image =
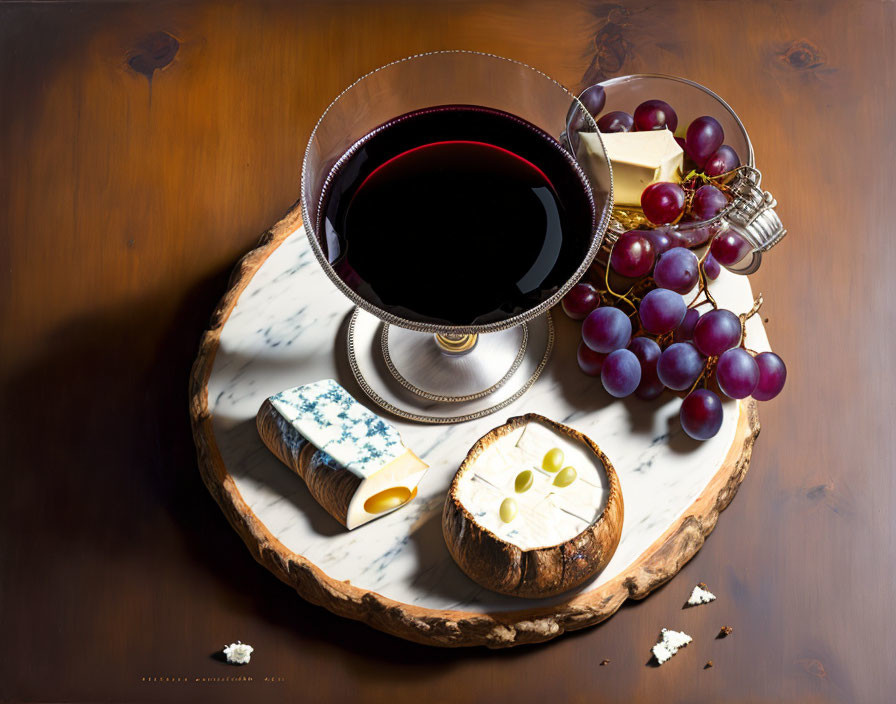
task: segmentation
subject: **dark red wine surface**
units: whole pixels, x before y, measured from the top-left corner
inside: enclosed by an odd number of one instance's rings
[[[323,251],[341,279],[365,300],[399,317],[416,322],[458,325],[478,325],[498,322],[536,307],[557,292],[573,275],[589,252],[594,228],[594,205],[585,177],[559,143],[529,123],[507,113],[471,106],[443,106],[403,115],[378,128],[357,143],[335,166],[322,197],[323,224],[317,230]]]

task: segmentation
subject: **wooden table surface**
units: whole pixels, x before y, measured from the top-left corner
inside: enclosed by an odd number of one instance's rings
[[[694,0],[654,3],[444,0],[440,2],[170,3],[4,3],[0,8],[0,378],[1,389],[0,701],[181,701],[528,702],[893,702],[896,457],[893,443],[896,179],[896,4],[892,2]],[[751,133],[759,163],[790,234],[752,280],[765,296],[769,335],[791,370],[784,394],[761,408],[763,428],[745,484],[702,550],[670,584],[601,625],[544,645],[503,651],[429,649],[394,639],[306,604],[253,560],[199,480],[187,413],[187,377],[202,331],[235,262],[299,196],[299,163],[311,127],[327,103],[351,80],[386,61],[444,47],[487,51],[529,62],[576,90],[605,77],[640,72],[677,73],[714,88],[738,111]],[[696,641],[661,669],[644,665],[661,626],[684,626]],[[239,670],[213,656],[236,638],[256,647],[251,665]],[[695,582],[706,581],[720,598],[715,604],[683,613],[680,607]],[[725,623],[735,628],[725,641],[711,637]]]

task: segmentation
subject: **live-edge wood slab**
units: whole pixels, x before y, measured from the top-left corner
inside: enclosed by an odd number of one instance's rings
[[[475,423],[458,426],[468,439],[535,405],[556,402],[538,397],[539,386],[577,399],[587,398],[589,408],[569,413],[566,422],[578,427],[593,417],[602,417],[597,431],[585,431],[606,448],[599,428],[614,427],[618,443],[651,445],[653,454],[641,467],[629,462],[631,472],[657,471],[653,461],[673,463],[687,480],[693,467],[713,461],[701,486],[689,488],[691,499],[678,509],[671,505],[668,525],[652,526],[651,542],[631,555],[625,554],[625,531],[642,523],[626,490],[626,466],[608,451],[622,477],[627,520],[622,544],[614,560],[592,584],[542,603],[492,595],[453,573],[445,544],[426,543],[425,559],[438,562],[420,567],[423,572],[439,572],[433,582],[470,588],[464,595],[421,595],[413,564],[392,581],[362,576],[345,578],[347,568],[330,555],[326,568],[317,563],[325,561],[296,549],[301,540],[324,544],[351,540],[340,551],[358,550],[367,529],[371,544],[380,544],[386,532],[423,532],[431,513],[440,514],[445,490],[457,464],[434,462],[429,499],[423,490],[415,503],[347,535],[319,517],[300,480],[275,461],[242,421],[251,416],[268,394],[307,381],[292,364],[300,365],[303,354],[275,358],[289,373],[251,379],[255,354],[226,353],[239,359],[238,381],[216,382],[219,367],[233,367],[233,358],[222,363],[222,336],[238,305],[244,315],[267,316],[247,327],[265,339],[266,350],[297,341],[278,337],[276,304],[241,303],[241,295],[257,300],[261,290],[257,275],[288,240],[292,258],[301,258],[301,249],[308,251],[297,204],[239,263],[205,333],[191,374],[190,409],[199,464],[204,483],[257,560],[306,600],[389,633],[424,644],[449,647],[483,645],[496,648],[543,641],[602,621],[615,613],[626,599],[640,599],[674,576],[699,549],[744,480],[759,427],[755,401],[726,403],[726,423],[718,439],[703,445],[689,442],[670,420],[678,403],[672,396],[663,407],[645,404],[641,410],[622,409],[623,402],[594,401],[596,394],[565,389],[562,380],[541,379],[531,391],[510,408]],[[312,294],[339,308],[352,308],[311,261],[298,272],[286,261],[270,277],[280,285],[290,278],[295,299]],[[329,345],[304,343],[326,359],[324,365],[363,402],[366,398],[339,374],[339,315],[331,314],[314,320],[315,333],[329,340]],[[629,412],[634,426],[641,415],[663,417],[669,426],[657,439],[633,429],[631,437],[607,418]],[[566,345],[562,325],[551,367],[575,365],[570,352],[575,325],[566,325]],[[391,417],[412,447],[442,428],[405,424]],[[288,303],[282,291],[276,300],[291,315],[308,314],[301,299]],[[751,321],[751,346],[763,348],[767,344],[758,318]],[[221,399],[228,384],[242,384],[239,396],[225,412]],[[742,280],[732,282],[739,305],[749,300],[749,285]],[[385,564],[379,571],[402,571],[377,553],[369,561]],[[458,464],[473,442],[466,440],[465,446],[449,447]],[[307,527],[295,528],[298,515],[310,515]],[[294,513],[284,524],[273,511]],[[413,594],[413,599],[394,598],[389,592]],[[632,495],[645,492],[630,478]],[[649,492],[662,494],[662,488],[648,483]],[[395,550],[408,550],[405,535]],[[209,386],[218,384],[210,404]],[[342,561],[358,563],[357,554]],[[268,475],[259,482],[258,471]]]

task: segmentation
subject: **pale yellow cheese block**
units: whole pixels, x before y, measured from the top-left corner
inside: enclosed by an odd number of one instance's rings
[[[641,132],[625,132],[600,134],[590,133],[580,133],[581,146],[580,153],[585,160],[584,167],[589,172],[589,160],[601,160],[600,140],[612,165],[613,179],[614,204],[618,206],[640,206],[641,193],[648,185],[658,182],[679,182],[682,176],[683,152],[670,131],[665,129]]]

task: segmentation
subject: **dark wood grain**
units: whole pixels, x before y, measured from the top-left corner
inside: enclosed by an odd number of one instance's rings
[[[896,158],[896,3],[876,1],[498,2],[425,2],[0,4],[0,467],[0,612],[5,648],[0,663],[0,701],[298,700],[303,701],[722,701],[891,702],[894,649],[891,630],[896,572],[896,453],[892,439],[896,327],[893,168]],[[187,414],[187,378],[198,340],[239,256],[297,200],[300,155],[316,116],[345,83],[392,58],[441,47],[485,50],[527,61],[574,88],[606,76],[643,71],[681,74],[715,88],[743,117],[790,235],[752,279],[765,296],[769,336],[791,367],[786,393],[762,408],[763,429],[747,479],[707,544],[672,583],[604,623],[549,644],[503,652],[434,650],[399,641],[306,604],[254,562],[199,480]],[[686,629],[696,641],[663,668],[646,667],[650,647],[662,626]],[[256,646],[251,666],[233,669],[211,655],[236,638]],[[720,599],[707,607],[681,611],[691,585],[705,581]],[[253,682],[195,682],[242,675]],[[735,627],[731,637],[714,639],[722,624]]]

